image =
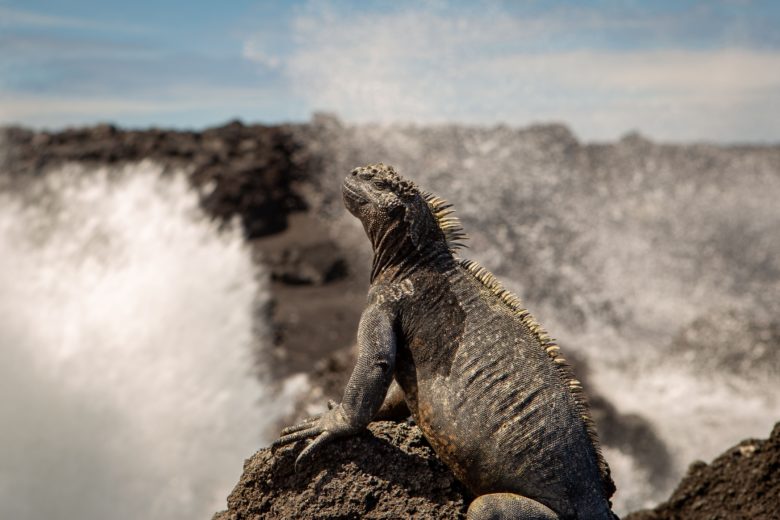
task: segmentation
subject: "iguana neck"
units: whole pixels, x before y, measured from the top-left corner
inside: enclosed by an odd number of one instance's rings
[[[421,266],[439,265],[444,266],[455,263],[452,255],[445,243],[432,237],[419,237],[416,241],[405,231],[403,222],[392,222],[383,230],[373,232],[367,228],[367,233],[372,244],[374,255],[371,274],[371,283],[380,280],[384,282],[390,282],[405,278]]]

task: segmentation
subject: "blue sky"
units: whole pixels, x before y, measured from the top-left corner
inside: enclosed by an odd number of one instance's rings
[[[238,118],[251,122],[306,121],[314,111],[334,112],[347,121],[496,124],[525,125],[535,122],[564,121],[584,140],[614,139],[634,129],[660,140],[780,141],[780,2],[740,1],[571,2],[563,1],[404,2],[314,1],[280,2],[237,0],[221,3],[137,0],[133,2],[0,0],[0,122],[53,128],[107,121],[134,127],[156,126],[199,128]]]

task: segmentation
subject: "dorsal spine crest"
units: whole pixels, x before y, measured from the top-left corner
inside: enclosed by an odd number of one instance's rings
[[[573,397],[577,411],[584,425],[596,454],[604,491],[608,497],[614,493],[615,486],[610,474],[609,468],[603,456],[594,423],[590,414],[588,401],[583,389],[581,382],[574,377],[572,368],[560,352],[560,348],[556,343],[533,317],[528,310],[524,308],[520,299],[502,286],[492,273],[473,260],[461,259],[460,264],[502,302],[508,306],[538,341],[556,367],[559,375]]]
[[[444,235],[449,250],[454,253],[459,249],[466,246],[463,243],[468,237],[463,230],[460,220],[454,215],[454,211],[451,204],[445,200],[426,191],[420,191],[420,194],[427,204],[439,228]]]

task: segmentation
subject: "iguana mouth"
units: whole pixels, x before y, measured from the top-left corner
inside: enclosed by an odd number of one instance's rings
[[[342,190],[345,195],[349,195],[355,202],[361,201],[365,204],[368,199],[358,188],[354,186],[354,179],[350,177],[347,177],[342,184]]]
[[[343,195],[347,203],[347,207],[350,207],[350,205],[357,205],[361,206],[368,203],[368,199],[357,190],[349,185],[345,182],[342,188]]]
[[[350,195],[359,198],[360,196],[357,190],[350,186],[344,183],[343,190],[346,192]]]

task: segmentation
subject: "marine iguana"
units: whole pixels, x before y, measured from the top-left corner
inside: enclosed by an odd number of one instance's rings
[[[306,438],[315,438],[300,453],[295,464],[306,459],[330,440],[362,431],[373,418],[389,415],[404,403],[437,454],[477,497],[468,507],[467,520],[495,518],[536,519],[614,519],[610,501],[615,487],[603,457],[583,390],[555,343],[514,296],[502,287],[493,275],[473,261],[458,259],[457,251],[465,237],[458,219],[452,215],[451,205],[403,178],[391,167],[380,163],[354,169],[344,180],[342,191],[346,208],[361,221],[374,249],[368,305],[362,314],[357,334],[359,355],[340,404],[329,402],[329,410],[283,430],[273,449]]]

